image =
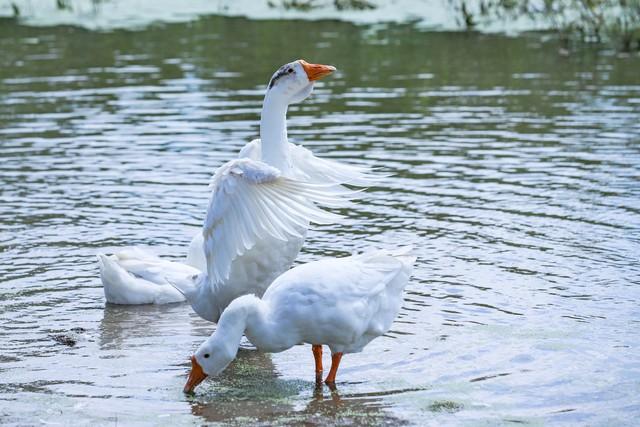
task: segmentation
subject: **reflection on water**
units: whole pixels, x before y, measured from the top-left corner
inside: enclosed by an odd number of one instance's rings
[[[110,304],[106,304],[104,308],[104,315],[99,325],[99,345],[101,350],[125,350],[136,345],[137,339],[142,339],[141,345],[145,346],[145,339],[151,336],[174,336],[184,330],[184,323],[188,323],[192,320],[187,316],[188,312],[184,308],[184,304],[125,306]],[[194,329],[199,328],[195,321],[191,324]],[[202,325],[206,326],[207,322],[201,321]],[[207,329],[203,329],[205,334]]]
[[[640,193],[640,59],[591,50],[558,58],[554,41],[534,36],[511,38],[472,34],[423,33],[408,25],[359,27],[337,22],[252,21],[211,17],[189,24],[155,26],[144,31],[95,33],[68,27],[32,28],[0,23],[0,421],[4,424],[70,423],[191,425],[206,422],[255,422],[265,424],[472,424],[630,424],[640,413],[636,400],[640,371],[637,330],[639,323]],[[340,72],[319,84],[311,100],[290,109],[290,138],[325,156],[375,166],[392,175],[345,213],[348,223],[318,227],[311,232],[300,261],[342,254],[374,245],[414,244],[420,258],[396,324],[362,353],[343,358],[337,392],[315,389],[312,355],[309,346],[297,346],[283,354],[263,355],[247,348],[222,376],[204,383],[194,398],[182,395],[190,354],[214,328],[196,317],[185,303],[152,308],[105,306],[94,254],[127,245],[147,245],[168,259],[182,259],[206,207],[208,179],[213,170],[258,133],[258,117],[266,81],[276,67],[297,57],[337,65]],[[73,335],[74,346],[63,345],[53,337]]]
[[[210,422],[240,421],[270,425],[274,423],[296,424],[304,422],[310,425],[325,425],[329,423],[339,425],[357,424],[355,425],[370,424],[379,425],[383,423],[403,424],[403,421],[386,413],[383,401],[374,395],[350,396],[342,398],[339,389],[332,390],[310,381],[281,379],[271,360],[271,356],[254,350],[241,349],[237,358],[221,376],[204,384],[192,401],[192,413]],[[312,375],[312,364],[306,363],[309,370],[307,377]]]

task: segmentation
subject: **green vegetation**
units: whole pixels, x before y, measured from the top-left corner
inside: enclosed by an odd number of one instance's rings
[[[283,0],[267,0],[270,7],[282,7],[286,9],[309,10],[321,7],[332,6],[337,10],[358,10],[375,9],[376,5],[370,1],[364,0]]]
[[[429,405],[429,410],[433,412],[448,412],[452,413],[457,412],[463,409],[463,405],[459,403],[453,401],[447,400],[439,400],[435,401]]]
[[[600,43],[606,41],[618,44],[623,51],[640,50],[640,0],[454,0],[450,0],[451,5],[458,14],[467,29],[474,29],[481,21],[492,20],[511,20],[521,18],[527,18],[540,23],[546,24],[561,34],[567,42],[576,40],[593,43]]]
[[[525,28],[535,27],[546,30],[551,29],[559,34],[566,48],[571,42],[608,43],[623,51],[640,51],[640,0],[441,0],[450,10],[451,15],[455,16],[460,26],[468,30],[485,29],[496,24],[505,23],[504,28],[524,28],[514,22],[526,22]],[[272,8],[308,12],[318,9],[332,9],[336,11],[363,11],[375,9],[393,0],[261,0]],[[22,1],[12,0],[9,4],[15,18],[23,18]],[[73,0],[52,0],[58,10],[73,11]],[[437,7],[438,3],[420,2],[416,0],[412,7],[417,8],[426,8]],[[89,0],[94,6],[117,0]]]
[[[524,18],[540,24],[546,28],[550,27],[561,35],[566,43],[577,40],[590,43],[613,42],[623,51],[640,50],[640,0],[449,0],[452,12],[458,15],[461,24],[468,30],[472,30],[487,22],[505,21]],[[270,7],[280,7],[305,11],[323,7],[334,7],[338,10],[359,10],[374,9],[382,0],[375,1],[371,0],[267,0]]]

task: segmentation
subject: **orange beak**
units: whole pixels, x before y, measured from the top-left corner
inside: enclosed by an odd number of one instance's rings
[[[302,66],[308,77],[309,81],[315,81],[320,79],[330,74],[336,70],[336,68],[332,66],[328,65],[316,64],[311,64],[301,59],[299,61]]]
[[[186,384],[185,383],[184,392],[187,393],[192,393],[196,386],[197,386],[208,376],[204,372],[202,368],[198,363],[194,355],[191,358],[192,367]]]

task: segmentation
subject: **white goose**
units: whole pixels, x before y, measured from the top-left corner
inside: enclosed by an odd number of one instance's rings
[[[378,251],[342,258],[321,260],[296,267],[284,273],[275,280],[260,299],[253,295],[246,295],[238,298],[229,304],[220,317],[216,331],[202,344],[191,358],[192,366],[184,391],[190,392],[209,375],[216,375],[223,371],[235,357],[243,334],[262,352],[280,352],[300,343],[311,344],[315,360],[316,379],[320,379],[322,374],[322,345],[328,345],[332,354],[332,365],[325,382],[330,385],[334,384],[338,367],[343,354],[359,352],[372,340],[388,331],[401,306],[403,290],[409,279],[416,257],[409,254],[412,248],[404,248],[396,252]]]
[[[271,77],[265,97],[260,122],[260,139],[252,141],[241,150],[239,158],[223,165],[215,172],[210,186],[212,193],[203,230],[191,243],[187,260],[188,265],[166,261],[140,250],[127,250],[112,256],[99,255],[101,275],[107,302],[119,304],[169,303],[187,299],[198,314],[209,321],[217,321],[223,309],[236,297],[252,293],[260,296],[271,282],[290,267],[300,250],[310,222],[330,223],[338,217],[320,209],[317,205],[340,206],[353,194],[339,184],[368,185],[375,181],[366,169],[315,157],[308,149],[287,142],[286,112],[289,105],[303,100],[310,95],[315,81],[333,72],[333,66],[312,64],[299,60],[284,65]]]

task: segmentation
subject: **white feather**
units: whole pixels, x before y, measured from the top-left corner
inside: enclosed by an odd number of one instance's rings
[[[292,238],[302,238],[309,222],[322,223],[335,222],[340,216],[321,209],[317,204],[326,204],[339,205],[352,196],[353,192],[337,189],[331,184],[322,186],[312,184],[281,176],[280,171],[262,162],[249,159],[236,159],[218,168],[211,182],[212,193],[206,218],[203,229],[204,247],[207,263],[207,272],[211,285],[215,287],[228,279],[233,262],[255,246],[258,241],[267,238],[274,238],[285,242]]]
[[[124,253],[110,256],[98,255],[101,279],[103,283],[105,295],[107,302],[115,304],[164,304],[184,301],[185,297],[172,286],[165,276],[172,276],[176,279],[181,279],[187,276],[187,271],[193,273],[196,269],[186,270],[190,267],[177,263],[172,263],[168,261],[163,261],[156,257],[139,250],[130,250]],[[137,275],[127,270],[142,272],[142,275]],[[161,271],[161,277],[156,276]]]
[[[243,334],[262,352],[280,352],[300,343],[329,346],[333,354],[359,352],[372,340],[386,333],[390,328],[401,307],[403,291],[408,282],[416,257],[410,254],[411,248],[403,248],[399,251],[372,251],[350,257],[326,259],[298,266],[279,276],[260,299],[252,295],[245,295],[231,302],[222,314],[217,328],[213,335],[201,345],[195,354],[196,361],[208,375],[215,375],[221,372],[235,356]]]
[[[333,223],[340,217],[324,210],[318,206],[343,207],[357,193],[341,185],[372,185],[380,176],[371,175],[368,169],[316,157],[308,149],[288,143],[286,129],[286,108],[289,104],[300,101],[311,92],[313,82],[309,80],[301,62],[297,61],[286,66],[296,71],[280,77],[276,85],[271,85],[265,97],[259,130],[265,144],[260,139],[250,142],[239,152],[240,159],[228,162],[217,170],[211,181],[211,195],[202,233],[195,237],[190,245],[187,263],[205,273],[193,278],[190,270],[170,264],[141,252],[132,253],[127,257],[121,253],[110,262],[101,264],[102,277],[107,300],[114,300],[111,295],[118,295],[117,300],[126,303],[136,303],[165,300],[138,297],[136,283],[164,285],[171,282],[185,295],[196,312],[206,320],[217,321],[221,312],[234,298],[250,293],[261,295],[272,281],[290,267],[300,250],[310,223]],[[131,298],[127,301],[127,286],[131,286]]]

